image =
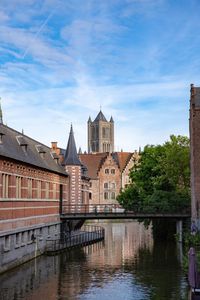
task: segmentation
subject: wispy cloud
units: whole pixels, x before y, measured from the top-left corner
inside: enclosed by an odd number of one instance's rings
[[[168,135],[172,133],[188,134],[188,110],[189,84],[193,82],[198,85],[200,73],[200,61],[199,57],[200,43],[200,38],[196,33],[200,26],[198,12],[199,0],[177,2],[173,4],[166,0],[113,0],[91,1],[71,0],[66,1],[54,0],[37,1],[33,0],[16,0],[8,1],[2,0],[0,4],[0,95],[3,100],[2,106],[7,123],[18,129],[22,128],[29,134],[48,144],[53,140],[58,140],[63,147],[66,145],[66,133],[67,129],[73,121],[77,140],[77,144],[86,149],[87,133],[86,124],[89,114],[94,119],[101,105],[104,113],[108,118],[112,115],[115,121],[116,145],[117,149],[130,150],[146,143],[155,143],[166,140]]]

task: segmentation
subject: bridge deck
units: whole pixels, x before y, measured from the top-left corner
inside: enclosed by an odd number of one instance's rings
[[[84,219],[84,220],[95,219],[184,219],[189,218],[192,216],[188,213],[145,213],[127,212],[121,213],[117,212],[115,213],[111,212],[106,213],[104,212],[101,212],[97,213],[66,213],[61,215],[61,219],[79,220]]]

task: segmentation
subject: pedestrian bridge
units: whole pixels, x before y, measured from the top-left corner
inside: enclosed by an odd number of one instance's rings
[[[181,208],[180,210],[177,208],[172,212],[163,211],[159,210],[154,207],[150,207],[146,206],[144,210],[139,210],[137,206],[131,210],[127,210],[123,209],[120,205],[116,204],[102,205],[88,205],[64,205],[63,210],[61,214],[61,220],[79,220],[102,219],[180,219],[186,219],[191,217],[190,207]]]

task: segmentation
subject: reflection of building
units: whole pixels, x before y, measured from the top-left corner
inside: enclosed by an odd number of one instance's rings
[[[72,128],[71,129],[67,148],[65,156],[64,165],[59,164],[59,157],[53,150],[39,142],[3,124],[2,115],[0,110],[0,246],[1,250],[0,269],[0,273],[43,252],[48,239],[59,236],[60,232],[60,215],[66,208],[70,204],[88,204],[88,179],[85,175],[85,169],[79,160],[76,149]]]
[[[133,273],[133,265],[140,249],[144,249],[152,250],[153,243],[150,230],[145,230],[143,225],[136,222],[127,222],[125,223],[113,223],[104,224],[106,235],[105,243],[100,243],[92,245],[77,250],[63,252],[62,254],[54,256],[43,256],[31,261],[8,273],[3,274],[0,279],[1,283],[0,295],[0,299],[7,299],[11,300],[18,299],[24,299],[28,300],[35,299],[80,299],[87,295],[87,299],[95,299],[95,293],[91,298],[89,293],[98,292],[99,287],[106,287],[109,282],[114,281],[121,273],[125,275]]]
[[[88,175],[90,178],[90,196],[89,196],[91,204],[118,204],[116,198],[122,188],[126,187],[130,182],[129,174],[130,170],[138,160],[138,153],[136,152],[132,153],[128,152],[116,152],[110,153],[97,153],[83,154],[79,154],[79,157],[82,163],[87,167],[88,171]]]
[[[105,228],[105,234],[106,232],[105,241],[106,247],[99,250],[99,256],[93,256],[89,261],[91,267],[97,268],[98,265],[112,266],[112,268],[117,267],[121,268],[121,265],[124,264],[131,259],[134,260],[138,253],[139,249],[149,249],[151,252],[153,248],[153,241],[151,229],[152,228],[146,229],[142,223],[138,223],[136,220],[132,222],[118,223],[112,223],[102,224]]]
[[[111,116],[109,123],[106,119],[101,110],[93,122],[92,121],[90,117],[89,116],[88,125],[88,153],[95,152],[113,152],[114,150],[114,122],[112,117]]]
[[[191,187],[192,207],[192,217],[195,221],[196,220],[200,218],[200,87],[195,87],[192,83],[191,87],[190,110],[190,150],[191,180]]]

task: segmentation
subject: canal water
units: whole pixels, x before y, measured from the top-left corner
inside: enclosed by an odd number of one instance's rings
[[[74,249],[55,256],[43,256],[29,262],[7,273],[0,276],[0,300],[113,300],[184,300],[188,299],[188,290],[186,281],[181,266],[182,255],[181,248],[172,243],[154,243],[150,229],[146,230],[143,225],[135,222],[111,223],[106,223],[98,224],[104,226],[106,234],[105,241],[85,247],[81,249]]]

